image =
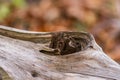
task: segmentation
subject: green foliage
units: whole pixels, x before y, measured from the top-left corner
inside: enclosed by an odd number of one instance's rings
[[[27,4],[26,3],[25,0],[12,0],[11,2],[14,6],[18,8],[23,7]]]
[[[0,21],[4,19],[6,17],[8,17],[6,16],[10,13],[10,9],[8,4],[1,4],[0,7]]]
[[[2,21],[10,14],[12,10],[11,11],[11,6],[15,7],[13,8],[18,8],[25,7],[26,3],[25,0],[11,0],[11,2],[7,3],[9,2],[1,2],[0,5],[0,21]]]

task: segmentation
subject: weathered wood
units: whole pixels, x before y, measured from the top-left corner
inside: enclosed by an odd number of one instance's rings
[[[49,43],[42,42],[43,38],[40,43],[38,41],[36,44],[36,39],[37,41],[39,40],[37,36],[35,41],[33,38],[35,36],[32,36],[32,42],[28,40],[27,38],[25,42],[24,39],[17,37],[18,39],[13,39],[16,37],[11,38],[10,37],[12,37],[11,33],[9,37],[8,37],[4,37],[9,35],[7,32],[7,35],[2,32],[0,32],[1,35],[0,36],[0,67],[8,74],[11,79],[2,79],[5,80],[48,80],[119,80],[120,78],[120,65],[118,64],[106,55],[102,50],[96,43],[93,37],[92,36],[91,46],[84,50],[74,53],[66,55],[53,55],[45,54],[38,51],[41,50],[47,45],[49,45]],[[37,33],[37,34],[41,40],[42,37],[40,36],[45,36],[40,33]],[[4,77],[3,74],[2,70],[0,68],[0,72],[2,76],[2,78]],[[3,29],[3,26],[0,26],[0,31]],[[49,40],[51,39],[50,36],[48,42],[50,42]],[[15,34],[17,33],[11,32]],[[24,34],[26,35],[26,31]],[[15,31],[17,31],[16,28]],[[9,32],[9,31],[10,30],[6,31]]]

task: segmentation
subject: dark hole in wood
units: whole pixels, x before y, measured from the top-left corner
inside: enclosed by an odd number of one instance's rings
[[[78,31],[78,33],[74,32],[60,32],[53,34],[53,36],[49,47],[55,49],[59,49],[60,50],[60,54],[62,55],[69,54],[80,51],[86,49],[86,48],[89,44],[91,40],[90,39],[90,35],[86,33],[85,34],[81,33],[80,35]]]
[[[53,53],[57,53],[59,51],[56,49],[53,51],[51,51],[39,50],[41,53],[52,55],[56,55]]]
[[[38,73],[36,71],[32,71],[31,74],[33,77],[38,77]]]

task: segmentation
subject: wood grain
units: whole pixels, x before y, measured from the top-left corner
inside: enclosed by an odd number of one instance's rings
[[[14,38],[6,37],[5,35],[1,34],[0,37],[0,66],[9,76],[12,80],[119,80],[120,78],[120,65],[107,56],[97,44],[92,35],[92,39],[91,43],[92,47],[89,47],[86,49],[85,50],[70,54],[66,55],[53,55],[45,54],[38,51],[47,45],[45,44],[47,43],[37,43],[29,41],[26,41]],[[4,79],[2,80],[6,80],[8,79]],[[46,44],[48,45],[49,43]],[[0,71],[1,73],[1,69]]]

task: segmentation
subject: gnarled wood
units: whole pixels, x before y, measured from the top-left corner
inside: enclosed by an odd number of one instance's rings
[[[19,34],[23,33],[24,31],[18,34],[19,31],[7,28],[6,26],[4,29],[4,26],[0,26],[0,50],[0,67],[8,74],[11,79],[2,79],[5,80],[49,80],[119,80],[120,78],[120,65],[115,62],[105,54],[102,50],[96,43],[93,37],[91,35],[92,40],[91,42],[91,46],[88,47],[84,50],[70,54],[64,55],[53,55],[45,54],[38,51],[44,49],[44,47],[47,47],[45,46],[51,44],[49,43],[41,42],[45,39],[42,38],[48,39],[46,42],[50,42],[51,37],[49,36],[49,40],[47,37],[45,37],[43,33],[37,33],[37,36],[34,41],[34,36],[36,36],[36,35],[32,36],[32,41],[27,37],[25,40]],[[2,78],[4,77],[3,74],[2,70],[0,68],[0,72],[2,76]],[[18,36],[16,37],[15,38],[16,33],[16,31]],[[13,38],[11,34],[15,34]],[[26,32],[23,34],[21,35],[26,35],[26,33]],[[34,34],[30,32],[31,35],[30,36],[33,35]],[[51,32],[50,34],[48,33],[47,35],[51,35]],[[27,34],[29,37],[29,33],[27,33]],[[81,36],[81,34],[77,35],[80,36]],[[5,37],[5,36],[9,36],[10,37]],[[3,32],[1,31],[5,31],[5,33]],[[48,49],[52,49],[50,48],[48,47]],[[10,31],[10,36],[9,34]],[[40,41],[38,40],[41,39]],[[37,43],[35,42],[38,41]]]

